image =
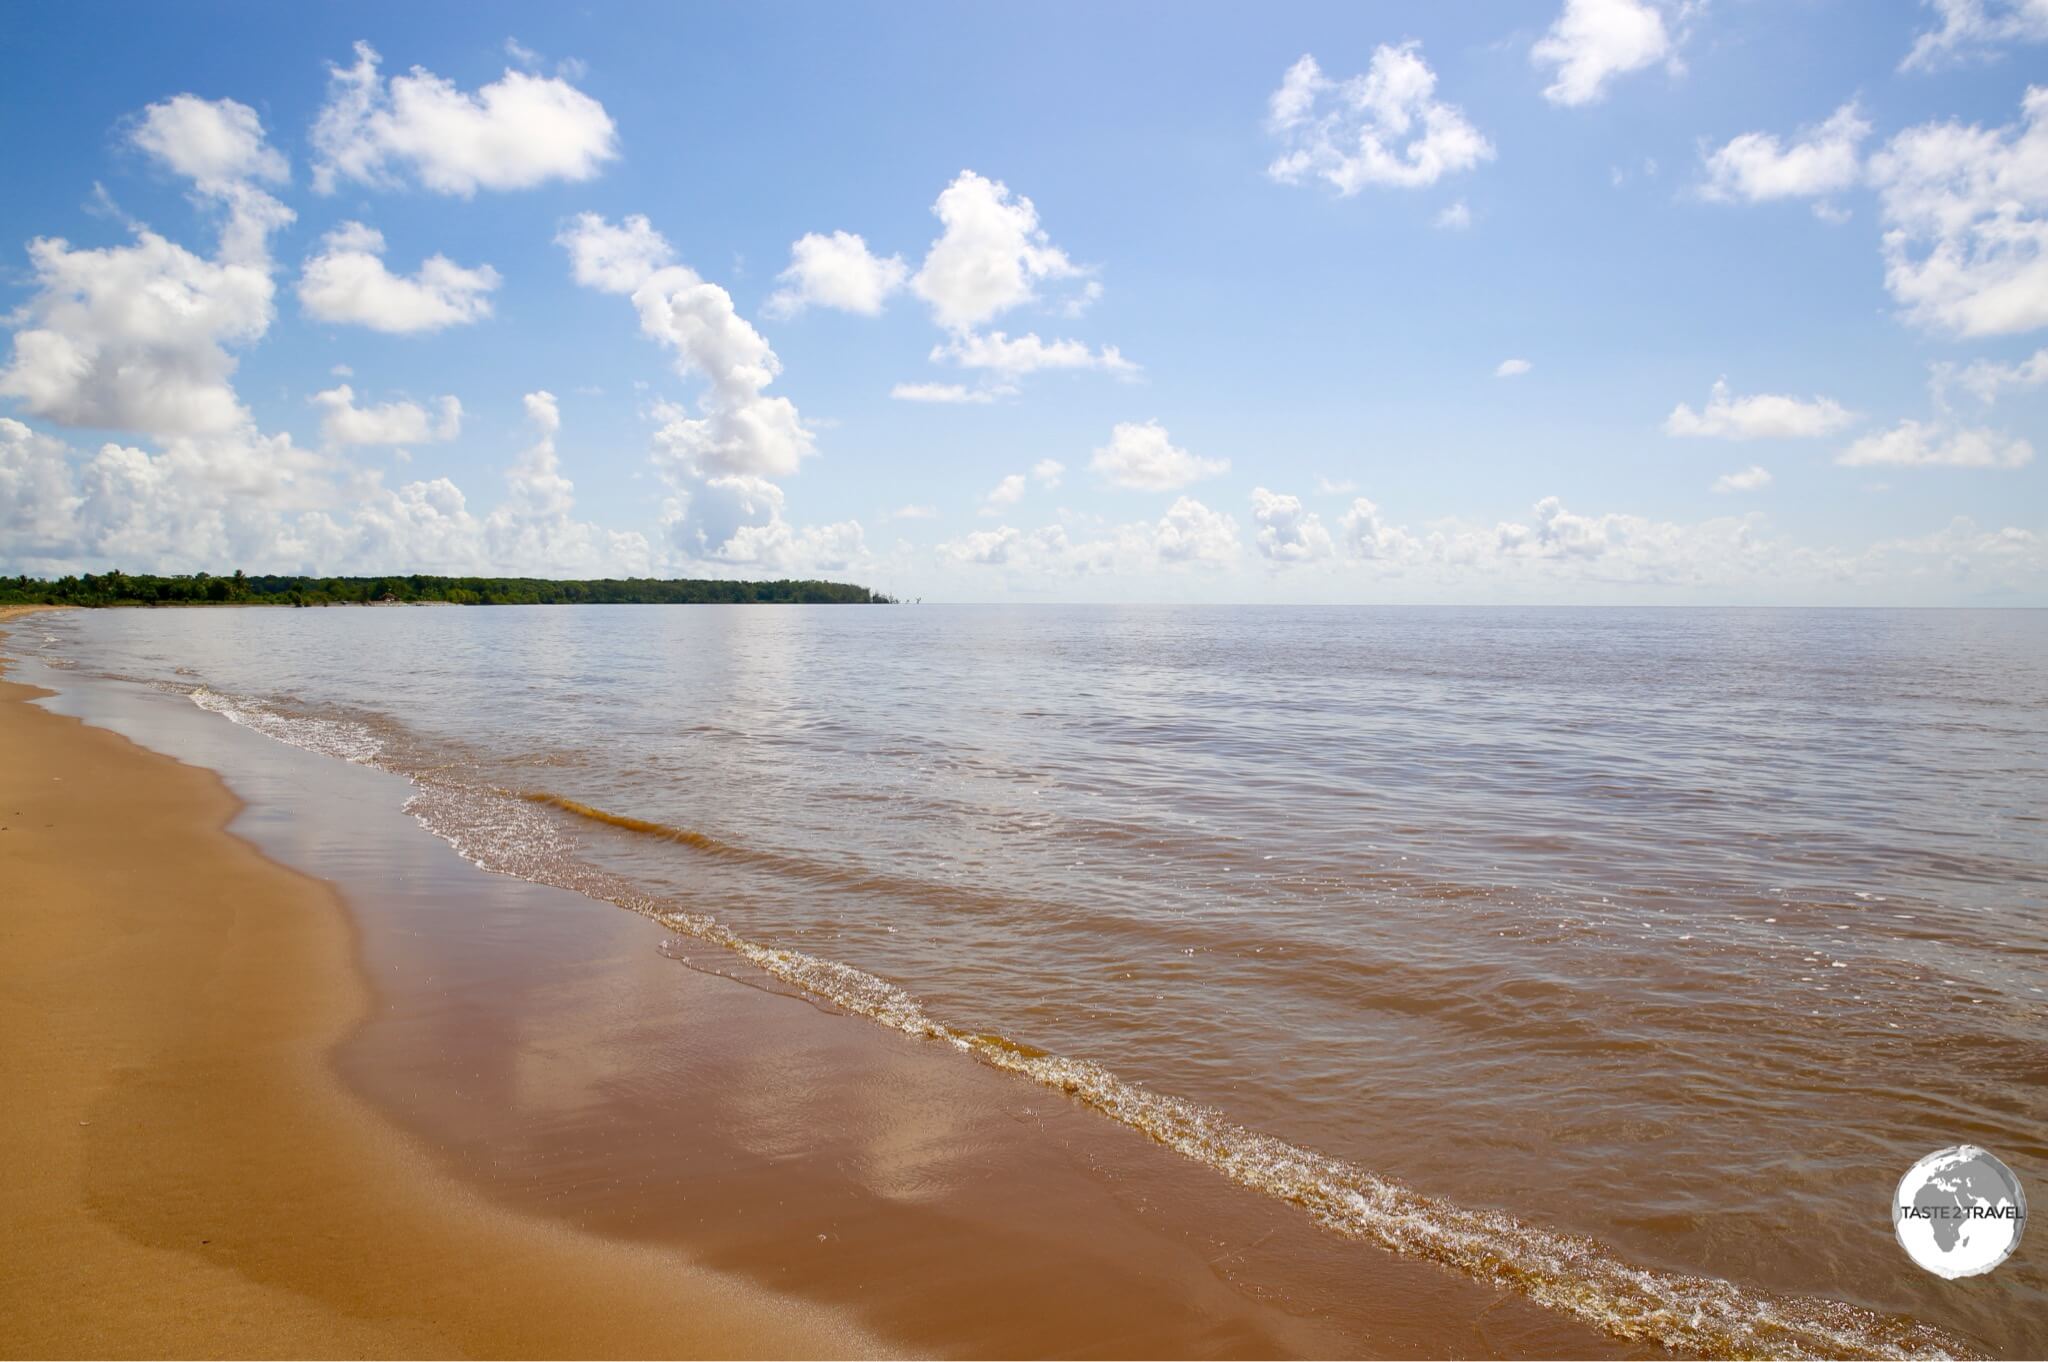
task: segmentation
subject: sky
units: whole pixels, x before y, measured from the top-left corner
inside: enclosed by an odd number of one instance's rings
[[[1529,0],[1514,4],[1168,5],[5,5],[0,21],[11,77],[0,90],[0,570],[831,577],[926,600],[2048,606],[2048,0]]]

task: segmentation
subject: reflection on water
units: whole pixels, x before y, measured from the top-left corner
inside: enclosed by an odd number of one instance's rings
[[[714,920],[747,941],[853,967],[924,1018],[1072,1057],[1451,1202],[1598,1239],[1637,1263],[1910,1312],[2007,1351],[2042,1346],[2048,1282],[2029,1249],[1965,1292],[1918,1272],[1894,1245],[1886,1203],[1900,1172],[1927,1150],[1964,1140],[1991,1147],[2038,1187],[2048,1148],[2048,614],[2034,612],[591,607],[572,609],[107,612],[46,618],[27,640],[96,669],[172,683],[281,737],[418,776],[422,816],[487,863]]]

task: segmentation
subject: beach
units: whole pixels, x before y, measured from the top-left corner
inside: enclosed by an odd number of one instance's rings
[[[7,887],[0,1080],[9,1092],[0,1343],[7,1355],[1006,1355],[1617,1355],[1613,1340],[1431,1265],[1346,1251],[1294,1209],[1241,1190],[1037,1087],[813,1004],[745,968],[680,969],[653,924],[576,895],[477,872],[390,809],[393,829],[359,825],[321,843],[375,861],[387,832],[413,848],[381,898],[363,866],[351,895],[267,858],[257,846],[339,822],[350,789],[304,790],[324,777],[388,780],[224,725],[177,699],[175,712],[287,771],[267,808],[246,808],[214,773],[30,703],[46,691],[9,681],[1,692],[0,879]],[[500,913],[480,935],[451,905]],[[288,806],[293,781],[323,815]]]
[[[1566,761],[1512,779],[1550,804],[1534,816],[1491,794],[1484,828],[1433,772],[1458,761],[1455,690],[1406,699],[1362,666],[1344,729],[1402,783],[1412,811],[1364,814],[1324,736],[1346,700],[1303,688],[1293,659],[1353,648],[1386,678],[1426,662],[1491,686],[1502,639],[1573,685],[1601,617],[921,611],[853,617],[829,608],[72,611],[16,623],[5,704],[7,923],[6,1091],[30,1095],[8,1127],[12,1196],[0,1352],[1299,1356],[1999,1355],[2026,1350],[2035,1273],[2025,1263],[1964,1295],[1904,1263],[1881,1215],[1896,1156],[1952,1130],[1953,1114],[1889,1106],[1825,1075],[1840,1055],[1910,1055],[1920,1039],[1874,1032],[1876,995],[1931,959],[2008,989],[1974,920],[1933,901],[1971,889],[1952,869],[1872,865],[1879,896],[1698,887],[1684,903],[1636,888],[1627,910],[1545,888],[1554,867],[1685,879],[1711,871],[1711,852],[1608,815]],[[2033,1050],[1991,1011],[1922,1000],[1929,1036],[1981,1050],[1987,1104],[1964,1130],[2003,1150],[2026,1149],[2028,1089],[1998,1086]],[[1873,620],[1710,616],[1636,623],[1628,676],[1654,676],[1707,639],[1799,650],[1817,633],[1870,638]],[[1267,644],[1266,707],[1160,699],[1155,657],[1183,659],[1174,686],[1200,698],[1241,643]],[[1671,779],[1732,779],[1701,765],[1720,712],[1678,703],[1659,716]],[[1633,752],[1579,741],[1581,756],[1652,792]],[[1888,1146],[1803,1115],[1820,1089]],[[1746,1156],[1773,1127],[1806,1151],[1795,1163]],[[1802,1209],[1805,1251],[1767,1220],[1789,1192]],[[1680,986],[1714,993],[1716,1009],[1672,1012],[1660,1001]],[[1347,844],[1360,817],[1422,844]],[[1787,954],[1801,972],[1760,993],[1747,980]],[[1782,1038],[1757,1053],[1718,1038],[1765,1026]],[[1734,1082],[1750,1084],[1739,1122],[1719,1120]],[[1323,781],[1273,805],[1261,783]],[[1543,731],[1492,729],[1509,754]],[[1989,842],[1976,878],[2011,875]],[[1588,712],[1628,709],[1611,685]],[[1110,782],[1149,792],[1110,806]]]
[[[367,999],[353,968],[351,929],[331,889],[272,863],[224,831],[238,804],[215,776],[26,703],[37,691],[0,682],[0,785],[5,989],[0,989],[0,1069],[9,1099],[0,1158],[8,1172],[0,1225],[0,1274],[6,1305],[0,1343],[11,1356],[65,1355],[834,1354],[874,1348],[857,1332],[661,1256],[503,1212],[452,1183],[342,1091],[326,1056],[363,1016]]]

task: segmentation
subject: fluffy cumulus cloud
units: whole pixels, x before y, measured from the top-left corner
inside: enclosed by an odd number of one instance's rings
[[[1761,466],[1753,465],[1746,469],[1722,475],[1712,484],[1711,490],[1717,494],[1740,493],[1758,491],[1770,485],[1773,480],[1772,475]]]
[[[380,55],[365,42],[357,42],[351,67],[330,66],[330,94],[312,129],[314,189],[329,194],[345,182],[392,188],[410,177],[431,191],[467,197],[479,190],[525,189],[551,180],[580,181],[591,179],[617,154],[616,129],[604,106],[563,79],[510,70],[471,94],[421,67],[386,81],[380,73]]]
[[[131,132],[132,142],[173,172],[207,188],[246,182],[281,183],[289,179],[289,163],[283,154],[269,145],[256,111],[231,99],[206,100],[187,93],[145,108]]]
[[[781,286],[764,305],[770,316],[790,317],[813,305],[869,316],[880,315],[887,298],[905,286],[910,272],[900,256],[878,257],[860,235],[837,230],[829,235],[808,233],[792,245],[791,264],[777,277]]]
[[[1332,537],[1316,513],[1307,510],[1299,497],[1272,492],[1259,486],[1251,494],[1253,517],[1258,527],[1255,543],[1260,554],[1273,562],[1286,564],[1308,562],[1327,557],[1334,551]]]
[[[8,547],[8,554],[19,566],[55,562],[68,550],[74,519],[82,501],[74,485],[64,442],[9,418],[0,418],[0,538]]]
[[[852,520],[817,526],[796,527],[785,519],[782,489],[764,479],[739,474],[701,480],[680,490],[665,509],[664,522],[671,543],[689,563],[711,570],[729,569],[780,573],[846,572],[856,568],[869,557],[861,525]]]
[[[2048,326],[2048,85],[2027,90],[2017,124],[1992,129],[1952,122],[1922,124],[1900,132],[1870,161],[1869,176],[1878,189],[1885,229],[1886,285],[1911,321],[1966,338],[2017,333]]]
[[[1780,394],[1733,395],[1725,379],[1714,383],[1707,404],[1698,411],[1681,401],[1670,414],[1663,427],[1667,434],[1678,437],[1703,437],[1742,440],[1765,438],[1817,438],[1841,432],[1856,421],[1857,416],[1830,398],[1816,396],[1807,400]]]
[[[401,446],[453,440],[461,433],[462,403],[453,395],[439,398],[434,412],[416,402],[402,400],[385,403],[357,405],[353,388],[345,383],[315,394],[309,402],[320,410],[322,443],[329,450],[361,446]]]
[[[0,419],[0,565],[19,571],[60,572],[121,567],[162,571],[224,571],[231,566],[274,572],[349,572],[418,571],[568,575],[645,574],[655,561],[644,535],[610,531],[573,518],[570,485],[556,463],[553,400],[540,392],[525,403],[542,437],[508,469],[506,499],[487,515],[473,514],[462,491],[444,477],[387,488],[381,475],[298,450],[286,439],[241,431],[230,436],[168,439],[157,452],[110,441],[94,451],[74,450],[15,421]]]
[[[674,461],[712,474],[776,477],[795,473],[802,459],[814,452],[814,438],[791,401],[764,391],[780,371],[780,362],[762,336],[736,312],[729,293],[679,266],[658,272],[634,294],[643,332],[673,350],[677,371],[707,380],[695,416],[669,405],[667,419],[657,438],[659,447]]]
[[[1113,428],[1109,442],[1095,450],[1089,469],[1115,486],[1138,490],[1171,491],[1228,471],[1229,461],[1199,457],[1171,443],[1168,433],[1156,420],[1139,423],[1119,423]]]
[[[1045,458],[1036,462],[1030,471],[1031,478],[1049,490],[1057,489],[1061,484],[1066,469],[1063,463],[1055,459]]]
[[[1983,428],[1959,427],[1907,419],[1891,429],[1856,440],[1835,461],[1846,466],[1877,466],[1942,467],[1978,469],[2015,469],[2032,462],[2034,451],[2028,440]]]
[[[1182,496],[1174,502],[1159,522],[1154,539],[1154,549],[1163,562],[1223,565],[1235,559],[1239,551],[1238,527],[1234,517],[1213,510],[1193,498]]]
[[[766,339],[738,313],[729,293],[682,265],[660,263],[673,257],[667,242],[641,217],[617,227],[595,214],[583,214],[556,238],[568,253],[575,278],[589,288],[630,295],[644,335],[671,350],[678,373],[706,381],[696,415],[670,403],[659,408],[665,423],[656,438],[657,452],[669,466],[701,476],[781,477],[795,472],[801,460],[815,451],[813,437],[790,400],[764,392],[782,369]]]
[[[802,460],[815,452],[814,436],[788,398],[766,392],[781,371],[781,363],[761,333],[739,314],[729,293],[674,260],[674,250],[644,217],[630,217],[620,225],[586,212],[558,234],[577,282],[599,291],[630,296],[642,334],[670,351],[679,374],[704,382],[694,411],[667,400],[656,404],[652,454],[655,469],[670,489],[661,516],[665,539],[680,564],[696,571],[799,573],[846,572],[869,560],[862,527],[855,521],[796,527],[784,518],[785,495],[773,479],[795,474]]]
[[[243,427],[248,418],[230,383],[237,361],[231,349],[259,340],[272,321],[274,288],[267,238],[294,215],[252,182],[284,177],[284,159],[267,146],[256,114],[240,104],[181,96],[146,109],[132,125],[131,141],[165,169],[191,180],[196,197],[221,216],[219,245],[205,258],[138,224],[130,244],[79,250],[60,238],[38,238],[28,246],[34,293],[11,319],[15,327],[10,363],[0,373],[0,396],[12,397],[29,414],[64,425],[123,430],[163,436],[219,435]]]
[[[486,560],[498,563],[547,564],[552,572],[570,576],[586,576],[609,572],[624,564],[629,571],[645,572],[650,559],[649,547],[641,534],[613,532],[574,518],[573,483],[563,474],[556,444],[562,423],[555,395],[544,390],[526,394],[522,402],[537,439],[516,457],[506,473],[507,496],[481,525]]]
[[[1495,156],[1491,143],[1470,123],[1458,107],[1435,98],[1437,78],[1422,56],[1419,42],[1378,46],[1365,73],[1339,82],[1328,78],[1312,55],[1304,55],[1287,72],[1269,101],[1268,129],[1284,148],[1267,170],[1276,181],[1292,184],[1313,178],[1330,184],[1340,195],[1350,196],[1369,186],[1417,188],[1433,184],[1447,174],[1469,170]]]
[[[1568,0],[1550,29],[1531,48],[1531,59],[1537,66],[1552,68],[1553,80],[1543,91],[1545,98],[1557,105],[1578,106],[1600,101],[1613,79],[1671,58],[1675,41],[1658,6],[1648,0]]]
[[[1523,376],[1531,372],[1533,364],[1525,358],[1510,358],[1502,361],[1495,369],[1494,376],[1498,378],[1511,378]]]
[[[1002,478],[983,500],[982,513],[986,515],[998,514],[1004,507],[1013,505],[1022,499],[1027,489],[1027,480],[1024,474],[1011,474]]]
[[[570,254],[573,279],[582,286],[606,292],[630,294],[658,270],[675,262],[674,248],[644,215],[630,215],[616,226],[594,213],[584,212],[561,230],[554,239]]]
[[[1801,130],[1789,144],[1763,131],[1741,134],[1705,156],[1704,196],[1714,200],[1755,202],[1789,198],[1816,198],[1853,188],[1861,178],[1860,146],[1872,129],[1853,100],[1817,126]]]
[[[1900,65],[1901,70],[1936,70],[1962,60],[1990,56],[2013,44],[2048,42],[2048,0],[1927,0],[1939,20],[1937,26],[1920,33]]]
[[[930,351],[931,361],[983,372],[979,386],[931,382],[897,383],[891,396],[913,402],[984,404],[1016,393],[1015,379],[1044,369],[1096,370],[1129,377],[1138,370],[1114,345],[1095,347],[1076,339],[1044,339],[1035,331],[1018,336],[981,329],[1006,312],[1029,305],[1049,307],[1073,318],[1102,297],[1101,283],[1049,239],[1031,200],[972,170],[964,170],[940,193],[932,209],[943,227],[914,274],[899,255],[880,256],[862,236],[844,231],[807,234],[793,244],[791,261],[764,307],[770,317],[787,318],[817,306],[871,316],[881,313],[892,296],[905,289],[924,302],[947,337]]]
[[[939,196],[932,209],[943,227],[909,285],[916,296],[928,304],[937,323],[952,331],[972,329],[1015,307],[1038,300],[1041,284],[1081,278],[1087,273],[1048,239],[1031,199],[1012,193],[1005,184],[964,169]]]
[[[491,314],[489,294],[499,286],[500,276],[489,264],[467,269],[438,254],[426,259],[412,275],[394,274],[382,261],[385,243],[381,233],[358,222],[347,222],[325,235],[319,252],[305,260],[296,291],[305,314],[321,321],[358,325],[389,334],[415,334],[473,322]]]

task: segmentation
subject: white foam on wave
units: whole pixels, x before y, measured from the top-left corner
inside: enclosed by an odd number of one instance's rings
[[[201,687],[188,692],[188,698],[200,708],[294,747],[364,765],[374,765],[383,749],[383,744],[367,726],[353,721],[315,716],[286,714],[266,702],[226,695]]]

